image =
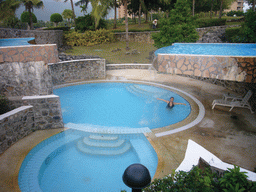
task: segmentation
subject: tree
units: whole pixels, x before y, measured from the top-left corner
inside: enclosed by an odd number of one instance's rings
[[[73,17],[73,13],[72,10],[68,9],[65,9],[62,13],[63,18],[68,20],[69,23],[70,21]]]
[[[58,23],[63,21],[63,20],[62,16],[58,13],[53,13],[50,17],[50,21],[55,23],[55,25],[56,27]]]
[[[75,23],[76,26],[76,17],[75,13],[74,8],[73,0],[70,0],[72,10],[73,14],[73,17],[72,17]],[[67,2],[69,0],[64,0],[64,2]],[[58,1],[60,0],[56,0]]]
[[[86,11],[89,3],[89,0],[80,0],[74,4],[77,6],[81,6],[79,7],[83,9],[81,11],[85,13],[88,11]]]
[[[159,48],[162,47],[171,45],[172,43],[179,42],[194,42],[198,39],[198,35],[194,22],[194,18],[191,14],[191,9],[188,0],[177,0],[177,2],[175,5],[175,9],[171,10],[169,18],[164,18],[160,20],[161,22],[160,32],[158,33],[152,34],[152,38],[153,38],[155,42],[155,46]]]
[[[21,0],[21,1],[24,5],[25,6],[25,10],[29,12],[29,16],[30,20],[29,25],[30,29],[33,29],[33,25],[32,14],[33,9],[35,8],[40,9],[38,8],[43,8],[43,2],[40,0]]]
[[[256,0],[247,0],[245,1],[249,4],[248,5],[252,6],[252,9],[255,13],[255,8]]]
[[[13,18],[15,16],[15,12],[18,7],[19,9],[20,3],[20,1],[18,0],[0,0],[0,21],[2,21],[9,18]]]
[[[30,21],[31,23],[31,15],[32,17],[32,23],[37,23],[37,19],[34,13],[29,13],[28,11],[24,11],[21,15],[21,21],[24,23],[28,23],[28,26],[31,26]]]
[[[91,0],[92,10],[91,15],[94,17],[95,21],[95,30],[96,30],[99,24],[101,18],[103,18],[107,15],[108,11],[111,7],[110,1],[108,0]]]

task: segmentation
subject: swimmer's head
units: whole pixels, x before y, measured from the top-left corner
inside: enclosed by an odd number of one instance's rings
[[[170,101],[174,101],[174,97],[170,97]]]

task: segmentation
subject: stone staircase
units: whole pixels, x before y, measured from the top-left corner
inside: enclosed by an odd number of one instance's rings
[[[90,135],[87,137],[85,137],[77,142],[77,146],[78,150],[84,153],[92,155],[103,155],[107,156],[114,155],[120,155],[128,151],[131,147],[131,145],[129,141],[122,139],[121,140],[118,136],[104,135]]]

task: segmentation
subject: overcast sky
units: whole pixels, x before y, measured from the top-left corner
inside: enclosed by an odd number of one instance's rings
[[[49,21],[50,19],[51,14],[56,13],[60,13],[60,14],[66,9],[71,9],[71,5],[70,0],[68,0],[65,4],[64,0],[55,1],[53,0],[42,0],[44,4],[44,8],[42,9],[34,9],[34,13],[36,16],[38,20]],[[81,12],[81,8],[78,6],[74,6],[75,10],[76,17],[85,15]],[[22,6],[16,11],[16,15],[20,20],[20,17],[21,13],[26,9],[24,8],[26,7]],[[107,17],[108,19],[114,17],[114,12],[115,11],[111,10]],[[89,4],[87,9],[87,13],[90,13],[92,9],[91,5]],[[247,4],[244,4],[244,11],[249,8]],[[73,0],[74,4],[79,0]]]
[[[65,3],[64,0],[55,1],[53,0],[42,0],[44,4],[44,8],[42,9],[34,9],[34,13],[36,16],[38,20],[49,21],[50,19],[51,14],[56,13],[60,13],[60,14],[66,9],[70,9],[71,11],[71,4],[69,0]],[[75,12],[76,17],[85,15],[81,12],[81,10],[80,6],[74,6]],[[20,20],[20,17],[25,8],[26,7],[22,6],[16,11],[16,15]],[[114,17],[114,15],[113,11],[110,11],[109,15],[107,17],[108,19]],[[91,6],[91,4],[89,4],[87,9],[87,13],[90,13],[92,9]],[[73,0],[74,4],[79,0]]]

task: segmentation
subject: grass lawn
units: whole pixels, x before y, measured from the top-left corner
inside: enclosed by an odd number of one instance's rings
[[[133,54],[135,55],[128,54],[127,56],[125,46],[126,48],[126,42],[123,42],[119,41],[114,43],[97,45],[89,47],[81,46],[76,46],[71,49],[66,51],[66,54],[73,55],[83,55],[81,54],[89,55],[98,56],[103,58],[106,59],[106,63],[116,64],[127,63],[142,63],[147,64],[152,62],[149,59],[149,54],[151,51],[158,50],[151,44],[140,43],[134,42],[129,42],[129,45],[130,49],[128,52],[133,52],[131,51],[135,49],[140,53],[138,54]],[[114,52],[112,51],[118,49],[118,48],[122,50]]]

